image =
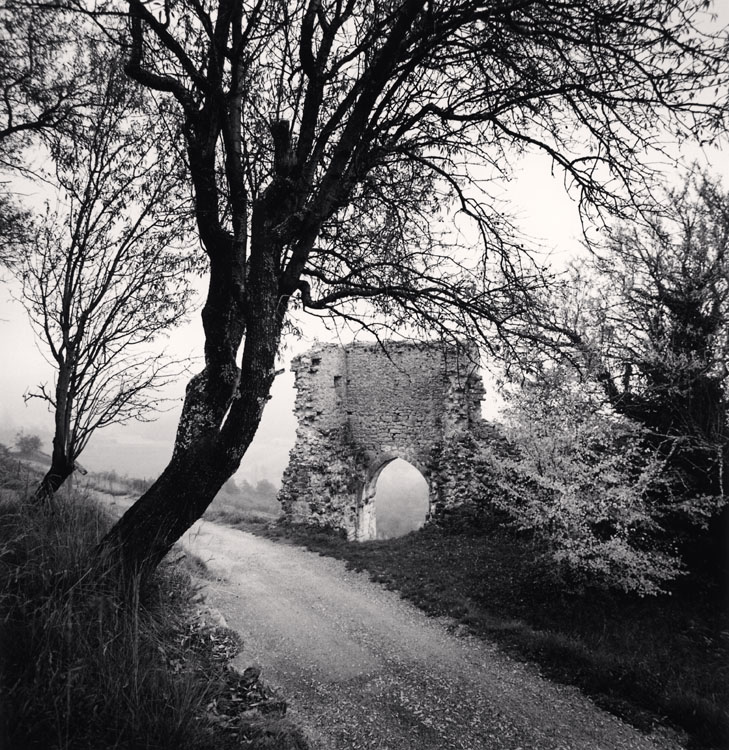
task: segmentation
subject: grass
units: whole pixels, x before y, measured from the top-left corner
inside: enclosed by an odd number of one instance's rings
[[[149,748],[191,750],[246,748],[305,748],[304,739],[281,715],[281,703],[252,675],[232,673],[227,663],[238,647],[235,635],[196,616],[197,593],[189,572],[200,573],[193,560],[165,564],[132,606],[120,604],[114,595],[87,577],[89,553],[110,523],[95,504],[78,497],[65,498],[50,515],[27,506],[21,499],[40,477],[0,456],[0,717],[0,747],[56,749]],[[549,677],[579,686],[601,705],[647,731],[660,719],[685,731],[691,749],[717,750],[729,747],[729,622],[714,596],[693,581],[677,587],[672,597],[640,598],[594,591],[579,595],[564,591],[543,570],[534,545],[495,526],[476,528],[470,522],[426,529],[399,539],[355,544],[324,530],[275,526],[271,514],[217,502],[205,517],[337,557],[405,596],[431,615],[448,615],[475,634],[496,639],[514,654],[538,663]],[[266,707],[267,715],[248,707],[255,703]]]
[[[464,523],[440,527],[431,525],[399,539],[350,544],[335,533],[304,527],[273,526],[240,518],[236,526],[273,538],[303,545],[319,553],[343,559],[353,568],[368,571],[373,579],[398,592],[431,615],[450,616],[477,635],[496,639],[514,655],[538,663],[543,673],[556,680],[581,687],[596,703],[649,732],[660,722],[667,722],[684,735],[693,750],[725,750],[729,745],[729,622],[717,596],[691,581],[676,587],[672,596],[642,598],[603,591],[568,593],[546,574],[534,544],[495,525],[475,529]]]
[[[200,615],[198,591],[189,571],[200,572],[199,565],[183,558],[163,564],[145,589],[136,589],[130,599],[121,599],[88,573],[91,551],[109,526],[109,519],[94,502],[79,496],[63,497],[52,510],[35,508],[22,499],[24,480],[10,479],[4,486],[0,508],[0,746],[15,749],[101,750],[108,748],[175,750],[228,750],[239,748],[298,750],[307,747],[303,737],[283,715],[286,705],[268,690],[253,669],[240,675],[227,665],[241,646],[236,634]]]
[[[217,500],[206,510],[203,516],[204,520],[233,527],[262,527],[275,524],[278,516],[263,510],[242,507],[238,504],[221,502]]]

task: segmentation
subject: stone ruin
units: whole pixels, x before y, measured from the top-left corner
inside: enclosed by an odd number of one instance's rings
[[[376,538],[375,490],[378,477],[387,464],[400,457],[418,469],[429,485],[429,517],[437,516],[463,496],[464,491],[443,458],[446,448],[482,420],[480,404],[484,392],[476,357],[472,349],[435,343],[388,342],[383,346],[376,343],[356,343],[345,346],[321,343],[292,361],[297,391],[295,413],[298,419],[297,435],[279,495],[285,521],[343,529],[349,539],[361,541]]]

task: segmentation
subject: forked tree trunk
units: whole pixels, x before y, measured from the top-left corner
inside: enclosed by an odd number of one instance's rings
[[[279,296],[275,257],[268,246],[251,255],[246,303],[242,308],[236,301],[237,290],[231,280],[236,272],[220,273],[213,263],[203,321],[206,332],[206,369],[191,379],[188,385],[171,461],[154,484],[124,515],[102,541],[98,550],[102,570],[110,570],[120,563],[123,579],[147,578],[173,545],[205,511],[227,479],[236,471],[257,430],[275,375],[275,364],[287,302]],[[234,363],[244,331],[245,337],[240,371]]]
[[[190,396],[197,384],[195,378],[190,384],[172,459],[155,483],[123,516],[102,541],[99,551],[105,567],[122,564],[124,578],[140,576],[145,579],[157,566],[176,541],[201,517],[223,485],[236,470],[259,425],[264,403],[273,378],[272,368],[266,368],[231,408],[222,429],[208,428],[210,413],[198,399]],[[194,436],[201,424],[204,428]]]

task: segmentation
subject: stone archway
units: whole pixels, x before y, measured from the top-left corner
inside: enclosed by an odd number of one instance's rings
[[[286,521],[329,526],[343,530],[350,539],[364,540],[374,538],[376,525],[373,500],[378,475],[389,462],[400,457],[415,466],[425,478],[430,490],[429,516],[437,515],[449,502],[449,490],[458,484],[440,461],[444,446],[480,419],[480,401],[484,392],[473,352],[440,344],[391,342],[386,344],[319,345],[293,360],[297,393],[295,410],[298,420],[297,436],[279,496]]]
[[[430,515],[432,493],[431,488],[433,484],[430,480],[430,470],[424,465],[419,463],[413,456],[405,457],[392,452],[386,452],[375,455],[364,468],[363,475],[363,480],[356,508],[357,515],[355,524],[354,533],[350,535],[359,541],[364,541],[377,538],[377,518],[375,502],[379,477],[385,468],[399,459],[405,461],[419,471],[428,486],[429,494],[428,510],[426,516]]]
[[[397,457],[388,459],[376,470],[364,489],[361,510],[374,516],[373,530],[369,538],[386,539],[402,536],[421,527],[428,518],[430,511],[430,485],[422,471],[405,459]]]

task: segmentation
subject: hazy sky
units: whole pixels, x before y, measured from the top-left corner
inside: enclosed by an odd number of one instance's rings
[[[35,400],[24,405],[23,394],[31,386],[53,382],[53,370],[43,357],[21,305],[13,297],[15,290],[12,282],[0,283],[0,338],[4,355],[0,383],[0,442],[11,445],[18,430],[41,435],[46,450],[50,451],[53,419],[43,403]],[[545,251],[552,251],[552,258],[558,265],[579,250],[581,229],[576,206],[565,193],[560,175],[551,175],[550,161],[543,157],[530,157],[523,160],[521,170],[505,191],[523,231],[541,243]],[[95,471],[114,469],[120,473],[140,477],[153,477],[163,468],[170,456],[185,380],[170,388],[171,409],[152,423],[113,426],[96,433],[81,460],[82,464]],[[326,333],[314,320],[300,324],[306,336],[301,341],[290,341],[282,364],[287,372],[277,378],[258,433],[244,460],[238,475],[254,482],[265,477],[278,484],[294,441],[296,421],[293,415],[293,375],[288,371],[291,357],[309,348],[315,339]],[[168,348],[178,356],[199,356],[202,349],[202,330],[197,310],[190,322],[170,336]],[[711,169],[729,177],[729,160],[726,153],[715,153],[710,158]]]

